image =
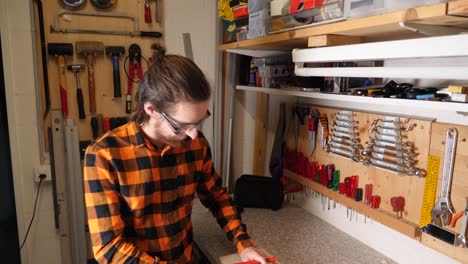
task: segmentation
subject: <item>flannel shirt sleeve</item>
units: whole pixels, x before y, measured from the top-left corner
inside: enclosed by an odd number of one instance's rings
[[[95,145],[91,145],[87,150],[85,155],[84,174],[84,179],[85,201],[87,212],[89,229],[94,256],[98,263],[139,263],[143,264],[162,263],[142,250],[126,240],[123,233],[124,227],[124,222],[120,214],[120,205],[119,194],[115,191],[114,186],[115,181],[110,162],[105,156],[104,151]]]
[[[254,242],[242,226],[241,220],[226,190],[222,185],[221,178],[217,172],[215,171],[211,156],[211,151],[209,147],[208,142],[204,139],[206,145],[201,178],[197,188],[197,193],[200,200],[204,206],[208,208],[216,219],[218,223],[226,234],[229,240],[233,242],[239,253],[247,247],[255,247]]]

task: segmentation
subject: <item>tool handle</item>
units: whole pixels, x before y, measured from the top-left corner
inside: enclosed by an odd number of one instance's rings
[[[119,67],[119,56],[114,56],[112,57],[113,69],[113,75],[114,93],[114,97],[121,97],[121,83]]]
[[[160,32],[144,31],[140,31],[139,34],[142,37],[147,37],[158,38],[162,38],[162,33]]]
[[[161,22],[161,11],[160,13],[161,5],[160,0],[156,0],[155,14],[155,18],[156,22],[160,24]]]
[[[146,2],[145,0],[145,5],[144,7],[145,13],[144,20],[145,18],[145,23],[152,23],[151,10],[151,8],[148,0]]]
[[[453,216],[451,221],[450,223],[450,227],[453,227],[451,228],[455,227],[457,220],[463,216],[464,215],[464,211],[461,211],[459,212]]]
[[[88,54],[87,56],[88,70],[88,83],[89,95],[89,99],[90,111],[92,115],[96,113],[96,109],[95,92],[95,87],[94,68],[94,57],[92,54]]]
[[[129,114],[131,113],[132,105],[132,98],[131,94],[127,94],[126,97],[126,113]]]
[[[93,139],[96,139],[98,136],[98,121],[96,117],[92,117],[91,120],[91,127],[92,131]]]
[[[66,80],[66,75],[65,71],[66,71],[65,61],[65,57],[62,55],[57,57],[59,70],[59,76],[60,96],[62,113],[64,117],[68,117],[68,105],[67,101]]]
[[[84,102],[82,90],[80,87],[78,90],[77,88],[77,100],[79,115],[79,119],[85,119],[86,115],[85,114],[84,106]]]

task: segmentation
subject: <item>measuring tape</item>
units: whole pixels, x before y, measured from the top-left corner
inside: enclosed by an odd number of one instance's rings
[[[438,174],[440,161],[440,157],[430,155],[428,158],[428,165],[426,178],[424,191],[423,202],[420,221],[419,227],[421,228],[432,222],[431,211],[434,206],[437,188]]]

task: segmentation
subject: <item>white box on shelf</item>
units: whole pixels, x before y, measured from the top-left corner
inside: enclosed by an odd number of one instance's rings
[[[452,93],[451,98],[452,101],[459,102],[464,102],[464,103],[468,102],[468,94]]]
[[[267,27],[266,19],[269,18],[269,9],[265,9],[252,13],[249,14],[249,28],[247,36],[248,39],[258,38],[259,37],[266,36],[269,31]]]

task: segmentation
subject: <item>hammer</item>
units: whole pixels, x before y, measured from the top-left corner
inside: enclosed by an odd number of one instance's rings
[[[119,60],[121,55],[125,54],[125,48],[122,46],[109,46],[105,47],[105,53],[108,55],[112,56],[113,72],[114,95],[114,97],[121,97],[121,84],[119,68]]]
[[[68,65],[67,68],[68,70],[73,72],[75,75],[77,90],[77,100],[79,116],[79,119],[85,119],[86,115],[85,116],[83,97],[82,91],[80,83],[80,79],[79,75],[80,71],[84,69],[86,65],[80,64],[75,64],[71,65]]]
[[[68,115],[67,92],[66,87],[65,56],[73,56],[73,45],[70,43],[48,43],[48,54],[53,55],[57,57],[57,62],[59,73],[59,81],[62,113],[66,118]]]
[[[89,97],[90,111],[93,116],[96,112],[95,89],[94,67],[96,56],[104,54],[104,46],[103,42],[87,41],[80,41],[76,43],[77,53],[82,56],[86,57],[88,66],[88,81]]]

